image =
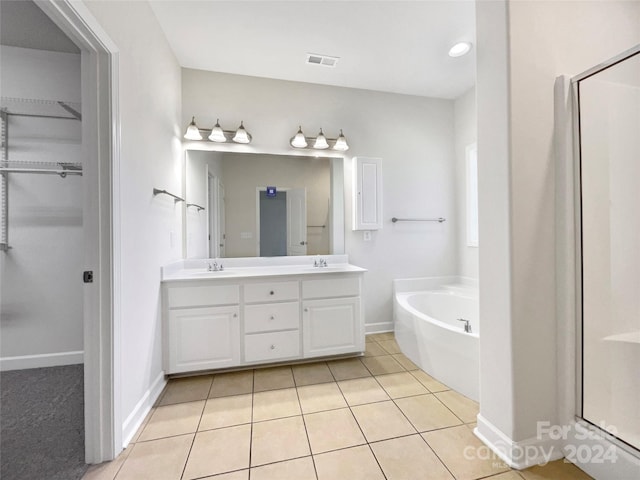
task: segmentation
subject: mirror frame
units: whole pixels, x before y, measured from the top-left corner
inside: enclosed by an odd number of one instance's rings
[[[187,259],[187,216],[186,205],[188,201],[188,194],[186,186],[187,172],[187,156],[189,151],[198,151],[228,153],[303,157],[310,158],[325,158],[330,160],[330,192],[331,208],[329,221],[331,226],[330,239],[330,255],[345,254],[345,236],[346,232],[345,223],[346,212],[345,197],[346,192],[345,175],[345,156],[328,151],[304,150],[264,150],[247,145],[225,144],[217,144],[206,141],[183,141],[182,146],[182,163],[181,167],[182,179],[182,196],[187,201],[181,202],[182,220],[181,231],[182,237],[182,259]],[[341,189],[336,189],[337,185],[341,185]],[[248,258],[261,258],[257,256]]]

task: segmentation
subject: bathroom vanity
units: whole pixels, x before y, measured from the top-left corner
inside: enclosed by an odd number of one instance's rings
[[[364,323],[361,305],[362,279],[365,269],[349,264],[346,255],[323,256],[327,266],[318,267],[318,258],[311,256],[272,258],[242,258],[214,260],[184,260],[164,267],[162,274],[162,295],[164,368],[166,374],[174,374],[299,360],[338,355],[362,353],[365,348]],[[210,271],[215,262],[215,269],[222,263],[224,270]]]

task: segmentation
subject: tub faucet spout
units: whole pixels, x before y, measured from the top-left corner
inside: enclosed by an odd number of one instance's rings
[[[465,322],[464,327],[464,331],[467,333],[472,333],[471,325],[469,320],[461,318],[456,319],[459,321]]]

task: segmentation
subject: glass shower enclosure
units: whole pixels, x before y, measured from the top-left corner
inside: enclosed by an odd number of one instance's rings
[[[582,419],[612,435],[619,445],[637,454],[640,449],[640,48],[635,48],[621,56],[582,75],[573,82],[578,101],[577,145],[579,153],[577,174],[579,191],[578,229],[579,305],[579,352],[581,391],[578,412]]]

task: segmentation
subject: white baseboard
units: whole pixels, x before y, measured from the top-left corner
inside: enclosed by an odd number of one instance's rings
[[[155,380],[150,387],[144,394],[131,413],[127,417],[123,424],[122,428],[123,448],[126,448],[136,433],[163,390],[167,382],[165,378],[164,371],[162,371]]]
[[[71,365],[84,363],[84,351],[72,351],[70,352],[65,352],[44,354],[7,357],[0,358],[0,371],[22,370],[25,369],[49,367]]]
[[[393,321],[384,322],[365,324],[365,333],[368,334],[380,333],[389,332],[393,332],[394,328]]]
[[[549,438],[548,435],[544,435],[539,438],[532,438],[516,442],[511,439],[483,417],[480,413],[477,417],[477,426],[474,430],[474,434],[486,445],[503,461],[510,467],[519,470],[525,469],[531,466],[545,464],[549,462],[563,458],[562,441]]]

